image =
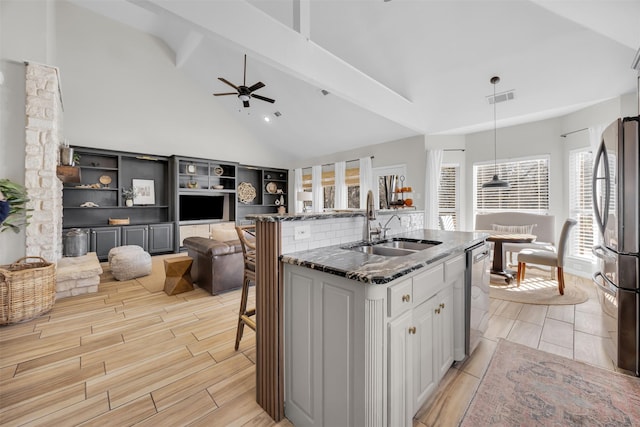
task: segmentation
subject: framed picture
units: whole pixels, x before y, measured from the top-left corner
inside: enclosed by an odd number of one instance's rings
[[[188,164],[186,167],[186,173],[188,174],[195,175],[196,173],[196,165],[194,164]]]
[[[154,180],[132,179],[132,185],[135,190],[133,201],[134,205],[151,205],[155,204],[155,197]]]

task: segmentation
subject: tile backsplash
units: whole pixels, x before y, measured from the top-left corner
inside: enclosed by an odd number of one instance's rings
[[[364,217],[350,217],[346,218],[333,218],[299,221],[282,221],[282,253],[289,253],[348,243],[362,240],[365,221]],[[420,212],[398,214],[402,220],[393,218],[388,225],[387,237],[404,232],[422,229],[424,222],[424,214]],[[394,212],[378,212],[376,220],[371,222],[375,225],[385,225]],[[304,234],[305,238],[296,239],[296,231],[300,234]]]

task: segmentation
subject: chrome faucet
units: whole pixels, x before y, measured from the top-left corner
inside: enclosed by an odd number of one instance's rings
[[[388,226],[389,224],[395,216],[402,225],[402,223],[401,219],[398,214],[393,214],[387,221],[383,227],[381,227],[382,233],[382,238],[383,240],[386,239],[386,232],[391,229]]]
[[[371,230],[371,221],[376,219],[374,204],[373,193],[370,189],[367,194],[366,207],[366,211],[365,222],[363,232],[363,240],[368,243],[372,242],[372,235],[376,235],[380,236],[381,229],[377,228],[376,230]]]

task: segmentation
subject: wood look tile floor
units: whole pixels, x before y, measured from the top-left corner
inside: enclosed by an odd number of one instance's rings
[[[57,300],[51,312],[29,322],[0,327],[0,425],[5,426],[147,426],[292,426],[286,419],[276,424],[255,402],[255,334],[247,327],[239,351],[233,351],[240,291],[213,296],[198,288],[175,296],[167,296],[158,285],[150,291],[149,278],[122,282],[115,281],[105,274],[97,293]],[[458,425],[488,365],[499,337],[610,369],[614,367],[606,355],[606,349],[611,343],[607,335],[607,324],[598,310],[595,291],[587,302],[576,306],[535,306],[492,300],[489,328],[473,356],[449,369],[436,393],[416,414],[414,426]],[[567,278],[568,286],[579,283],[581,279]]]

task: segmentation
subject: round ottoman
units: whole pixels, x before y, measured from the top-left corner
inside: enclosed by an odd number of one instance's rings
[[[138,246],[129,245],[114,248],[110,250],[108,257],[111,270],[114,278],[120,281],[130,280],[139,277],[145,276],[151,274],[151,255]]]

